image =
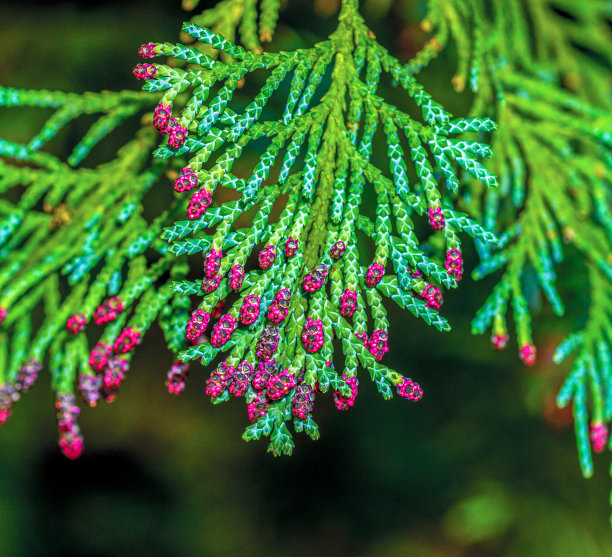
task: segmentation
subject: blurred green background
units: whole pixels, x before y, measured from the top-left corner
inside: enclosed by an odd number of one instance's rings
[[[246,445],[239,437],[247,423],[245,406],[237,401],[215,408],[203,394],[205,371],[194,367],[186,390],[178,399],[168,395],[163,382],[171,360],[156,330],[146,337],[115,404],[83,409],[80,421],[86,444],[84,457],[72,463],[58,449],[52,394],[45,375],[15,407],[14,416],[0,431],[0,556],[261,556],[310,555],[408,557],[458,556],[525,557],[604,557],[612,555],[608,500],[608,455],[596,457],[594,478],[582,480],[575,453],[570,413],[556,410],[553,399],[567,369],[553,366],[550,356],[564,329],[573,326],[572,315],[564,322],[552,321],[543,307],[536,338],[541,357],[533,370],[520,366],[512,341],[506,353],[495,353],[487,338],[470,336],[469,320],[486,296],[491,282],[473,283],[467,274],[458,292],[447,293],[443,311],[455,328],[451,334],[441,335],[407,313],[391,311],[391,349],[385,363],[420,382],[426,395],[418,405],[397,398],[385,403],[365,377],[355,407],[348,413],[335,412],[330,396],[319,396],[314,412],[323,436],[316,442],[297,436],[294,456],[275,459],[267,453],[265,441]],[[150,40],[177,41],[181,21],[188,18],[176,1],[162,0],[146,2],[1,2],[0,7],[0,83],[6,86],[82,91],[139,87],[131,75],[139,45]],[[362,5],[378,38],[404,61],[417,51],[426,38],[418,26],[424,2],[362,1]],[[335,27],[334,0],[290,0],[274,43],[286,49],[315,42]],[[422,75],[422,82],[435,98],[459,115],[470,97],[456,94],[449,85],[455,67],[452,47]],[[31,137],[41,122],[36,112],[0,109],[0,132]],[[474,254],[467,254],[467,269],[473,268]]]

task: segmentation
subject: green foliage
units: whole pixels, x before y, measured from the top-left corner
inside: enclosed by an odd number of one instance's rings
[[[197,175],[197,187],[209,197],[225,199],[224,188],[239,192],[239,200],[217,204],[202,217],[167,228],[164,234],[174,255],[204,252],[205,259],[222,249],[224,255],[218,273],[221,277],[236,265],[249,267],[251,255],[271,248],[278,254],[268,271],[251,270],[228,314],[236,319],[248,296],[262,296],[260,319],[218,348],[203,345],[180,353],[183,361],[199,358],[207,364],[227,350],[229,362],[255,361],[255,352],[265,324],[264,315],[279,287],[291,293],[291,326],[280,323],[279,360],[298,377],[309,353],[301,338],[308,320],[332,320],[324,330],[322,350],[312,357],[318,385],[325,385],[326,361],[338,364],[332,341],[334,330],[346,357],[357,357],[371,372],[385,399],[391,397],[390,384],[398,384],[404,378],[376,363],[351,330],[363,336],[370,321],[376,330],[387,331],[386,312],[378,291],[442,330],[451,328],[422,293],[432,284],[456,288],[457,282],[437,260],[448,250],[460,248],[458,233],[463,231],[485,242],[495,242],[495,237],[452,208],[452,198],[439,184],[428,158],[436,153],[436,165],[453,192],[457,190],[459,168],[494,187],[497,181],[475,158],[491,155],[487,147],[471,141],[453,141],[453,135],[464,131],[489,132],[495,127],[490,119],[451,120],[450,114],[439,106],[405,68],[377,43],[352,2],[345,2],[339,17],[339,26],[328,40],[295,52],[251,53],[216,33],[192,23],[184,24],[183,31],[214,50],[231,56],[231,63],[215,62],[216,56],[202,57],[195,46],[155,44],[156,52],[190,61],[189,69],[156,65],[156,75],[146,82],[145,90],[165,90],[158,106],[171,108],[190,135],[177,149],[162,146],[154,153],[161,158],[176,156],[186,161],[183,173]],[[446,248],[426,256],[411,219],[439,209],[444,216]],[[360,265],[356,228],[364,232],[374,249],[373,262],[403,275],[401,282],[388,275],[376,290],[366,282],[367,268]],[[421,110],[423,121],[416,120],[404,109],[387,103],[378,87],[385,71]],[[266,79],[244,110],[230,108],[240,80],[250,80],[254,71],[266,71]],[[309,294],[301,284],[318,264],[333,276],[333,283]],[[355,291],[360,304],[351,326],[338,312],[339,293]],[[388,171],[373,164],[374,138],[381,124],[387,141]],[[259,152],[250,176],[241,179],[231,171],[246,152],[250,157]],[[204,294],[198,308],[209,315],[222,297],[216,289]],[[275,96],[284,98],[283,119],[274,119],[266,107]],[[375,223],[365,216],[363,203],[368,191],[376,197]],[[241,233],[235,224],[256,209],[251,226]],[[406,161],[411,158],[415,166],[417,180],[409,184]],[[283,247],[292,238],[300,243],[295,254],[288,256]],[[347,248],[340,260],[330,256],[337,241]],[[279,220],[271,223],[270,212],[273,205],[281,209]],[[220,289],[230,280],[222,277]],[[409,277],[411,268],[418,278]]]
[[[511,306],[521,355],[525,359],[524,347],[532,345],[532,314],[537,312],[541,292],[557,316],[566,313],[559,286],[566,278],[555,271],[568,256],[575,268],[585,268],[588,316],[558,349],[554,361],[559,364],[572,350],[579,354],[558,398],[559,406],[567,405],[573,395],[581,467],[586,477],[592,473],[589,437],[589,420],[592,432],[612,418],[609,400],[612,386],[610,374],[612,341],[609,295],[612,275],[612,229],[611,224],[612,118],[610,114],[610,32],[602,2],[554,3],[565,15],[553,12],[546,1],[494,3],[495,9],[488,13],[476,2],[430,1],[429,20],[445,37],[449,29],[458,46],[459,62],[454,84],[459,91],[468,81],[474,97],[471,114],[478,118],[489,117],[498,122],[499,131],[493,135],[491,146],[494,155],[486,166],[499,177],[501,187],[484,191],[477,182],[470,184],[470,193],[463,201],[487,229],[497,232],[500,242],[496,245],[478,243],[481,262],[472,275],[477,279],[493,273],[502,273],[493,291],[474,319],[473,332],[482,333],[492,325],[494,343],[506,335],[506,313]]]
[[[440,311],[443,289],[457,288],[463,272],[462,237],[471,236],[481,259],[472,277],[499,277],[473,321],[473,333],[491,330],[497,349],[507,343],[507,314],[512,314],[521,359],[530,366],[537,361],[531,326],[543,295],[556,315],[563,316],[568,296],[561,266],[566,258],[577,269],[585,269],[585,316],[554,354],[557,363],[576,351],[573,367],[557,399],[560,406],[573,402],[582,473],[592,474],[591,445],[602,450],[612,414],[611,199],[610,32],[601,2],[555,2],[565,16],[554,13],[545,0],[494,2],[488,7],[474,0],[429,0],[423,27],[432,38],[404,65],[380,44],[359,13],[357,0],[342,0],[336,30],[325,40],[297,50],[263,51],[277,27],[280,1],[224,0],[183,24],[182,43],[148,43],[140,55],[167,57],[167,63],[138,65],[134,75],[146,78],[143,92],[67,93],[0,88],[0,106],[37,108],[51,113],[39,132],[27,141],[0,139],[0,306],[6,309],[0,346],[0,410],[5,416],[24,386],[26,362],[48,362],[54,387],[61,394],[72,393],[76,377],[90,405],[93,399],[83,380],[103,382],[96,392],[111,402],[116,393],[113,372],[123,377],[133,346],[157,322],[177,360],[168,376],[168,388],[177,395],[185,384],[186,362],[217,366],[206,383],[214,404],[244,395],[252,423],[242,437],[248,441],[269,436],[272,454],[290,454],[294,446],[287,423],[316,440],[320,434],[311,414],[314,397],[330,390],[339,410],[354,404],[359,368],[366,370],[382,397],[420,398],[420,386],[380,362],[388,346],[387,298],[441,332],[452,328]],[[472,94],[468,117],[455,118],[422,87],[417,74],[452,41],[457,53],[456,91],[469,87]],[[142,115],[142,127],[107,164],[85,167],[90,155],[121,123]],[[80,117],[96,119],[64,161],[50,153],[49,143]],[[143,203],[152,188],[165,188],[170,177],[178,194],[152,218],[145,218]],[[93,326],[70,331],[73,318],[105,325],[92,350]],[[99,319],[115,296],[122,308],[108,319]],[[117,347],[123,336],[137,333],[127,351]],[[98,366],[96,358],[107,344],[110,360]],[[244,316],[253,303],[258,308],[251,320]],[[153,125],[164,134],[161,141],[154,136]],[[242,370],[248,384],[238,389]],[[193,270],[202,256],[204,271]]]

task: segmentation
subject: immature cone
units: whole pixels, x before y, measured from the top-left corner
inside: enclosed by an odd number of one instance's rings
[[[301,384],[297,385],[295,393],[292,400],[292,414],[295,418],[306,419],[313,409],[315,397],[315,393],[312,387],[302,382]]]
[[[209,314],[205,312],[199,307],[192,315],[190,319],[186,328],[186,338],[191,341],[196,341],[204,332],[209,322],[210,318]]]
[[[199,182],[197,175],[191,171],[190,167],[186,167],[182,169],[182,175],[174,181],[174,189],[179,193],[189,191],[198,186]]]
[[[463,273],[463,263],[461,254],[460,250],[452,249],[446,252],[446,257],[445,268],[449,274],[457,280],[461,280]]]
[[[200,218],[206,211],[212,202],[212,198],[206,189],[201,189],[194,193],[189,203],[187,211],[189,220],[194,220]]]
[[[228,281],[229,285],[232,290],[239,290],[242,286],[245,277],[244,266],[237,264],[232,267],[228,275]]]
[[[60,434],[59,442],[59,446],[64,455],[71,460],[75,460],[82,454],[83,448],[83,438],[78,427],[77,427],[70,431]]]
[[[259,296],[255,295],[249,295],[244,298],[243,304],[240,309],[240,321],[242,324],[249,325],[253,324],[259,316],[260,312],[260,306],[261,300]]]
[[[91,407],[95,407],[100,398],[103,382],[102,377],[96,374],[86,373],[84,374],[80,374],[78,378],[80,395],[83,401]]]
[[[261,269],[265,270],[269,269],[277,258],[277,252],[275,247],[271,245],[268,245],[258,253],[258,262]]]
[[[427,284],[421,294],[422,298],[427,301],[427,306],[433,308],[431,309],[439,310],[443,302],[442,294],[440,290],[436,288],[431,284]]]
[[[109,389],[116,389],[124,379],[125,374],[129,367],[129,364],[127,360],[117,356],[110,360],[104,370],[103,385]]]
[[[227,387],[234,373],[234,367],[229,365],[225,362],[221,362],[217,368],[212,372],[206,383],[206,394],[212,398],[218,397]]]
[[[376,330],[373,334],[367,344],[368,351],[373,355],[376,361],[380,361],[384,355],[389,350],[387,342],[388,342],[388,332],[381,330]]]
[[[229,389],[230,394],[236,397],[242,396],[247,390],[254,376],[253,366],[249,363],[243,360],[235,369]]]
[[[344,292],[341,297],[341,305],[340,309],[341,315],[347,317],[351,317],[355,311],[357,307],[357,296],[356,292],[347,288]]]
[[[315,320],[308,318],[305,326],[302,332],[302,341],[306,350],[312,353],[316,352],[323,346],[324,340],[323,325],[320,319]]]
[[[26,363],[19,367],[17,379],[15,385],[16,389],[22,392],[26,392],[35,382],[42,367],[42,366],[36,359],[29,359]]]
[[[422,398],[423,392],[421,388],[418,383],[414,382],[408,378],[403,378],[402,382],[397,385],[397,389],[398,395],[413,401],[417,401]]]
[[[169,131],[169,138],[168,143],[171,148],[177,149],[182,146],[188,135],[188,131],[186,127],[184,127],[179,124],[175,127]]]
[[[59,446],[65,456],[72,460],[78,458],[82,452],[83,446],[83,441],[77,421],[80,410],[76,404],[74,395],[70,393],[58,393],[56,401],[56,415],[60,434],[59,437]]]
[[[346,248],[346,244],[342,241],[337,241],[332,247],[330,250],[330,256],[334,259],[339,259],[343,254]]]
[[[292,237],[290,237],[285,243],[285,249],[284,247],[285,255],[288,259],[289,258],[293,257],[296,253],[299,246],[299,244],[298,240],[297,240]]]
[[[105,368],[112,353],[112,350],[110,346],[103,343],[98,343],[91,352],[89,358],[89,364],[92,370],[97,371],[101,371]]]
[[[354,405],[356,398],[358,390],[358,380],[354,377],[347,378],[347,376],[343,374],[342,377],[346,382],[349,386],[351,390],[351,395],[348,397],[343,396],[339,391],[333,391],[333,399],[337,409],[340,410],[347,410]]]
[[[259,362],[257,370],[254,374],[252,380],[253,388],[257,391],[265,390],[271,377],[278,372],[279,365],[274,359]]]
[[[179,118],[173,117],[169,117],[167,121],[164,129],[162,133],[170,134],[171,132],[179,126],[178,119]]]
[[[184,390],[187,376],[188,374],[188,364],[185,362],[177,362],[179,361],[173,363],[171,369],[168,371],[166,384],[170,394],[177,395]]]
[[[123,312],[124,306],[121,300],[116,296],[114,296],[102,303],[94,312],[94,322],[98,325],[108,323],[116,319],[119,314]]]
[[[442,212],[441,208],[439,207],[430,207],[428,211],[429,221],[430,226],[436,230],[442,230],[445,226],[445,221]]]
[[[266,414],[269,404],[265,391],[259,391],[256,395],[255,399],[247,405],[247,410],[250,422],[255,423],[258,419],[262,417]]]
[[[171,110],[169,106],[160,104],[156,108],[153,121],[154,125],[160,133],[166,133],[166,127],[171,116]]]
[[[596,453],[601,453],[605,448],[607,444],[609,436],[609,432],[607,427],[605,423],[600,421],[590,424],[589,429],[589,435],[593,448]]]
[[[382,278],[384,274],[384,269],[383,265],[377,262],[373,262],[369,267],[366,274],[365,282],[368,287],[375,287],[379,283]]]
[[[140,46],[138,52],[139,55],[144,58],[152,58],[158,55],[156,49],[156,45],[153,43],[148,43]]]
[[[535,364],[537,351],[533,344],[526,344],[521,347],[519,352],[519,356],[523,361],[525,365],[531,366]]]
[[[0,384],[0,425],[4,424],[10,416],[11,412],[10,409],[13,403],[19,399],[20,395],[19,391],[11,384],[6,383],[4,384]]]
[[[205,259],[205,264],[204,273],[207,278],[211,278],[215,277],[218,273],[220,268],[222,259],[222,255],[221,251],[216,250],[212,247],[207,253]]]
[[[157,73],[157,69],[154,65],[150,64],[137,64],[133,70],[133,74],[136,78],[141,79],[147,79],[155,77]]]
[[[123,329],[118,337],[115,341],[113,348],[113,352],[120,354],[124,354],[132,350],[135,346],[139,344],[141,339],[141,335],[139,331],[133,327]]]
[[[308,292],[314,292],[320,289],[323,285],[328,275],[328,266],[324,264],[319,264],[306,275],[304,276],[303,281],[303,288]]]
[[[259,360],[264,361],[270,360],[278,348],[278,344],[280,337],[278,328],[269,324],[263,331],[259,338],[256,350],[256,355]]]
[[[504,333],[498,334],[499,333],[494,333],[491,338],[493,345],[496,350],[503,350],[506,346],[509,339],[508,335]]]
[[[77,313],[69,318],[66,325],[67,330],[73,334],[77,334],[85,328],[87,321],[85,315],[82,313]]]
[[[223,346],[230,338],[237,326],[237,320],[228,314],[224,314],[221,318],[218,323],[216,323],[213,329],[211,337],[211,342],[212,346],[217,347]]]
[[[274,300],[268,309],[267,316],[269,320],[275,323],[279,323],[285,319],[288,315],[291,296],[289,289],[281,289],[276,293]]]
[[[216,275],[218,276],[210,278],[204,277],[202,281],[201,287],[201,291],[207,294],[212,292],[217,289],[222,279],[221,275]]]
[[[289,391],[295,387],[296,383],[295,378],[295,374],[291,373],[290,375],[287,370],[283,370],[279,373],[271,376],[267,382],[267,393],[270,400],[277,400],[285,396]]]

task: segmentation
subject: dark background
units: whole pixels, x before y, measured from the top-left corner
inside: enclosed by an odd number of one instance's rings
[[[470,318],[483,301],[492,282],[473,283],[468,275],[475,258],[468,252],[467,273],[458,292],[447,293],[443,310],[455,330],[442,335],[407,313],[391,311],[391,350],[384,362],[421,383],[426,394],[418,405],[399,398],[384,402],[367,379],[362,377],[357,403],[349,413],[335,412],[330,396],[318,399],[314,414],[323,434],[317,443],[297,435],[294,456],[273,458],[262,441],[245,445],[240,436],[247,422],[244,405],[236,401],[215,408],[204,395],[204,370],[194,370],[185,392],[177,398],[168,395],[163,382],[172,357],[162,348],[159,333],[153,330],[141,348],[116,403],[83,410],[80,421],[86,444],[84,457],[71,463],[58,450],[52,393],[45,375],[16,406],[13,418],[0,430],[0,557],[26,556],[209,555],[295,556],[318,555],[402,557],[461,556],[592,557],[610,555],[608,454],[596,458],[594,478],[582,480],[575,452],[570,413],[555,409],[554,396],[568,369],[551,364],[552,351],[576,316],[553,322],[543,307],[535,335],[541,358],[532,370],[519,365],[515,342],[503,353],[494,352],[487,338],[469,335]],[[139,45],[150,40],[177,41],[181,22],[188,17],[176,1],[144,2],[3,2],[0,6],[0,83],[6,86],[82,91],[139,87],[131,75]],[[426,39],[418,26],[422,3],[395,3],[390,12],[384,0],[363,2],[368,19],[380,40],[405,61]],[[275,43],[290,49],[322,38],[335,27],[334,1],[291,1],[283,14]],[[452,91],[453,53],[451,48],[422,75],[423,85],[454,113],[461,114],[470,98]],[[31,112],[0,108],[1,132],[32,137],[37,119]]]

